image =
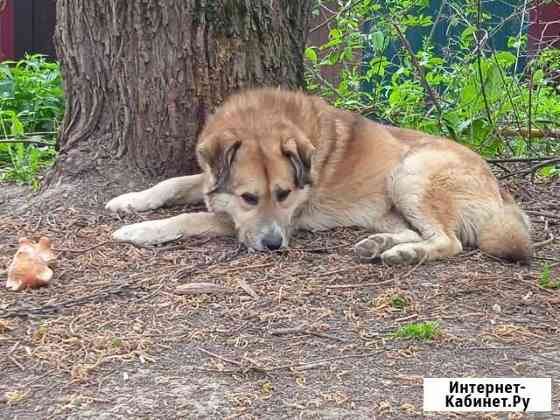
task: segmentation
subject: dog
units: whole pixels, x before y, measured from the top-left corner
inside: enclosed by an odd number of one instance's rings
[[[109,201],[105,207],[112,212],[133,210],[141,212],[171,205],[205,202],[208,212],[187,213],[161,220],[143,222],[122,227],[112,234],[115,240],[144,245],[154,245],[196,235],[237,235],[238,240],[251,249],[262,251],[288,247],[291,234],[298,229],[318,231],[341,226],[356,226],[371,230],[371,235],[354,245],[355,256],[364,261],[380,260],[387,264],[411,264],[453,256],[467,247],[478,247],[484,252],[506,260],[528,263],[532,254],[529,219],[507,192],[500,188],[488,165],[478,154],[457,142],[413,130],[378,124],[359,115],[332,107],[320,98],[300,92],[262,87],[233,95],[208,119],[198,139],[196,154],[203,173],[166,180],[146,190],[124,194]]]

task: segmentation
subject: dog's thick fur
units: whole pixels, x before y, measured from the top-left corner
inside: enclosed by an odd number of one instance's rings
[[[200,136],[197,151],[203,174],[170,179],[144,191],[125,194],[110,201],[106,207],[112,211],[127,210],[145,211],[168,205],[205,201],[209,212],[184,214],[167,219],[124,226],[113,234],[115,239],[143,244],[163,243],[182,237],[202,234],[225,235],[237,233],[239,240],[256,250],[273,249],[287,245],[293,229],[323,230],[339,226],[360,226],[374,231],[372,235],[356,244],[355,253],[363,260],[380,259],[389,264],[412,263],[456,255],[465,247],[479,247],[482,251],[508,260],[528,262],[532,253],[528,219],[509,194],[501,189],[486,163],[474,152],[456,142],[415,131],[377,124],[358,115],[331,107],[319,98],[302,93],[271,89],[259,89],[237,94],[226,101],[209,120]]]

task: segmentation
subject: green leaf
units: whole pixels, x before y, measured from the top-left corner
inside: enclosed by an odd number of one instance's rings
[[[474,102],[480,98],[479,91],[479,89],[474,84],[470,84],[470,83],[465,85],[461,93],[460,101],[462,106],[465,107],[469,106]]]
[[[540,168],[538,172],[539,175],[545,177],[550,177],[556,175],[560,173],[560,169],[559,169],[554,165],[551,165]]]
[[[340,53],[337,53],[336,52],[329,54],[329,56],[327,58],[327,62],[331,65],[337,64],[339,61],[340,57]]]
[[[14,112],[11,117],[11,135],[16,137],[21,136],[24,134],[24,128],[23,124],[16,114]]]
[[[307,47],[305,50],[305,55],[308,60],[315,64],[317,63],[317,58],[318,60],[317,54],[314,48],[312,47]]]
[[[6,65],[6,62],[5,62],[1,65],[0,66],[0,76],[2,76],[2,78],[11,79],[13,79],[13,77],[12,73],[10,69],[11,68]]]
[[[389,97],[389,104],[394,107],[400,104],[402,100],[402,96],[400,91],[397,87],[397,89],[393,89]]]
[[[15,85],[13,80],[11,79],[3,79],[5,80],[0,80],[0,99],[4,100],[14,98],[15,89]]]
[[[463,48],[467,48],[475,42],[473,34],[477,33],[476,32],[476,27],[474,26],[469,26],[465,29],[464,29],[460,35],[460,41],[461,45]]]
[[[374,49],[374,50],[379,51],[383,51],[386,47],[385,42],[386,44],[386,39],[384,33],[381,31],[376,31],[371,34],[371,42]]]
[[[533,83],[538,85],[542,83],[544,79],[544,71],[541,69],[539,69],[535,71],[533,75]]]
[[[502,66],[507,68],[514,64],[516,60],[516,56],[510,52],[506,51],[500,51],[495,54],[495,57],[498,63]]]

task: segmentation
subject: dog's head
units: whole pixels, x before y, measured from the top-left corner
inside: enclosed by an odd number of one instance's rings
[[[214,125],[205,129],[200,136],[197,151],[199,162],[206,175],[205,196],[206,204],[210,211],[229,215],[234,222],[239,240],[250,248],[258,250],[275,250],[288,245],[294,218],[307,200],[311,183],[311,161],[315,148],[306,135],[291,122],[279,120],[254,129],[232,125]]]

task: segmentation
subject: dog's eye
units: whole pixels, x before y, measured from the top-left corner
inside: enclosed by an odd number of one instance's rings
[[[284,201],[290,195],[291,191],[292,190],[279,190],[276,192],[277,200],[280,202]]]
[[[258,198],[256,195],[249,193],[245,193],[241,195],[241,198],[248,204],[253,206],[258,204]]]

